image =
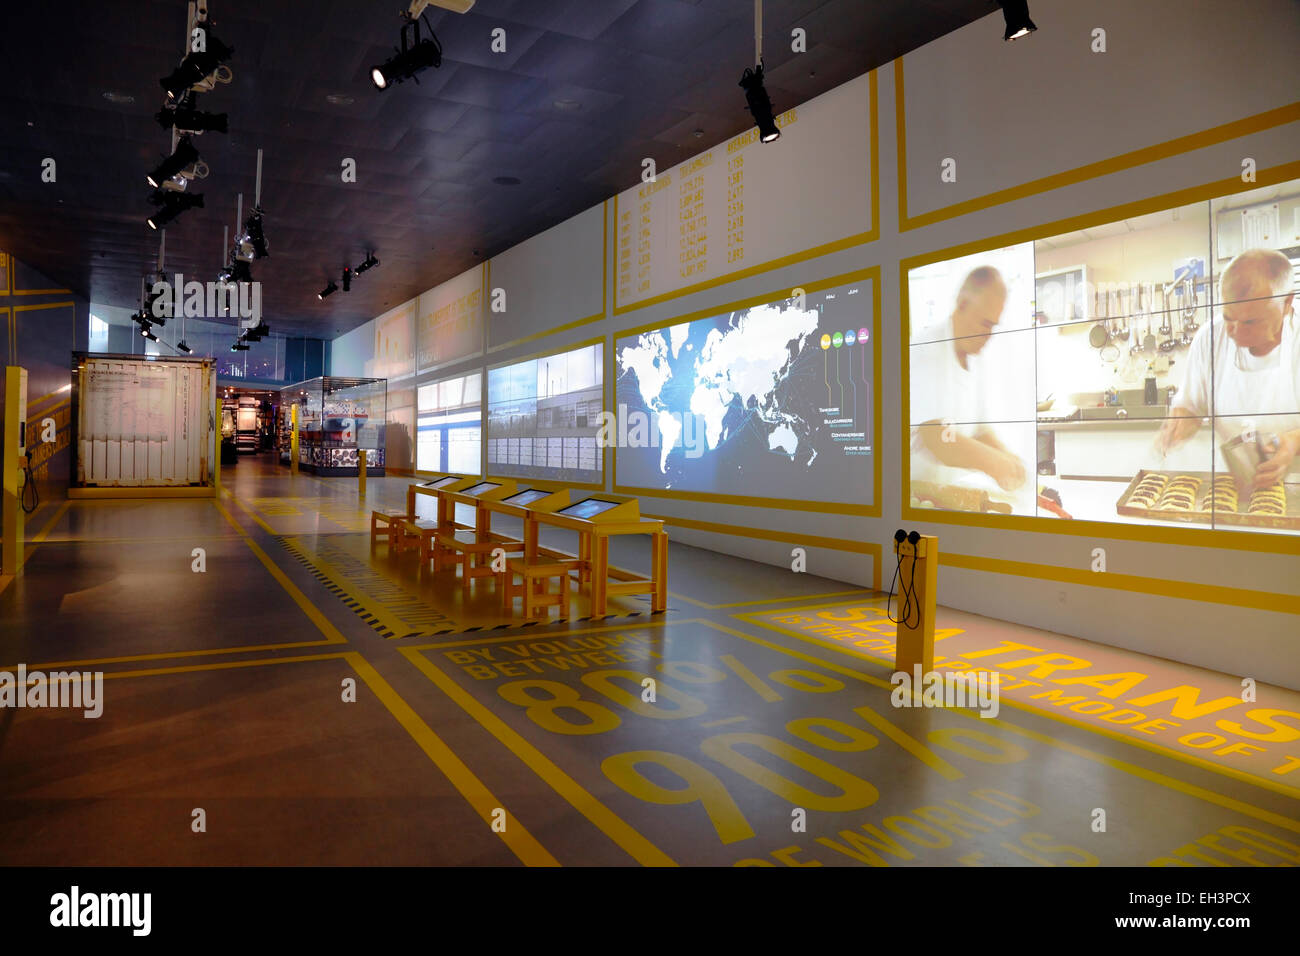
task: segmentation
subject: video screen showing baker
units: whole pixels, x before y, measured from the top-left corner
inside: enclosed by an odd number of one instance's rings
[[[1034,514],[1033,354],[1031,314],[1032,247],[1024,245],[914,271],[910,278],[911,324],[910,366],[911,428],[911,496],[913,506],[965,511]]]
[[[1035,242],[1038,515],[1143,524],[1178,524],[1257,532],[1300,533],[1300,344],[1294,307],[1296,265],[1300,260],[1300,180],[1090,228]]]
[[[1172,402],[1173,407],[1157,439],[1162,454],[1185,443],[1210,420],[1231,482],[1216,476],[1216,488],[1229,489],[1224,498],[1265,500],[1268,513],[1285,513],[1285,479],[1296,476],[1300,446],[1300,342],[1294,308],[1295,264],[1280,250],[1255,248],[1244,251],[1229,262],[1220,279],[1220,302],[1215,321],[1197,332],[1188,354],[1181,385]]]

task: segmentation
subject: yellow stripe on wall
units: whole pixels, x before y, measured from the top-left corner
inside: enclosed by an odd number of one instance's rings
[[[940,566],[1055,581],[1086,586],[1120,590],[1148,595],[1228,605],[1272,612],[1300,615],[1300,596],[1192,582],[1177,581],[1126,574],[1008,560],[940,551]]]

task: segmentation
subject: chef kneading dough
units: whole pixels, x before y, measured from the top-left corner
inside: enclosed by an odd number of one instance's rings
[[[924,424],[911,427],[912,479],[947,484],[963,483],[963,478],[979,472],[991,477],[1006,493],[1024,488],[1028,471],[1024,462],[998,439],[991,425],[985,424],[993,416],[985,410],[1007,369],[987,369],[980,356],[999,322],[1007,300],[1007,287],[999,271],[991,266],[980,266],[967,275],[959,289],[953,311],[947,320],[921,332],[916,341],[937,343],[912,352],[911,385],[911,412],[914,421]]]
[[[1296,467],[1300,448],[1300,332],[1294,312],[1293,266],[1286,256],[1274,250],[1256,249],[1243,252],[1226,267],[1220,280],[1221,317],[1198,330],[1189,349],[1183,383],[1176,395],[1176,403],[1157,438],[1157,447],[1163,454],[1191,439],[1214,408],[1216,436],[1221,444],[1252,429],[1256,436],[1278,435],[1277,448],[1256,469],[1253,486],[1260,488],[1274,485]]]

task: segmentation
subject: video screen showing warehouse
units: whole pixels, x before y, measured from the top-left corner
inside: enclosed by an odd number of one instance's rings
[[[603,404],[603,345],[595,344],[566,352],[488,370],[488,468],[492,474],[587,483],[603,481],[602,451],[597,442]]]
[[[417,389],[417,469],[426,472],[448,472],[464,474],[479,474],[481,466],[481,373],[475,373],[421,386]]]
[[[871,283],[864,281],[804,294],[803,300],[781,299],[621,338],[616,349],[617,434],[608,436],[618,446],[617,479],[620,486],[759,497],[871,504],[872,491],[874,339]]]
[[[1158,525],[1174,524],[1257,532],[1300,533],[1300,337],[1294,299],[1300,275],[1300,180],[912,269],[909,274],[910,502],[915,507]]]

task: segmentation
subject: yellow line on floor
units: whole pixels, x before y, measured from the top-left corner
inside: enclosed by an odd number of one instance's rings
[[[479,702],[430,661],[415,647],[399,649],[423,674],[526,765],[542,780],[641,865],[654,866],[676,866],[676,862],[642,834],[613,812],[495,714]]]
[[[223,487],[222,492],[222,496],[228,498],[232,501],[242,510],[266,531],[273,536],[280,535],[273,528],[239,498]],[[242,535],[244,530],[238,529]]]
[[[184,651],[172,651],[82,660],[60,661],[25,665],[30,669],[46,669],[140,662],[154,660],[177,659],[227,654],[250,653],[292,649],[303,649],[337,643],[329,640],[311,641],[229,647]],[[6,667],[0,666],[0,670],[15,670],[17,664]]]
[[[345,659],[348,655],[342,651],[333,653],[279,658],[262,658],[249,660],[222,662],[211,664],[182,665],[173,667],[104,673],[104,679],[130,678],[148,676],[156,676],[235,669],[273,664],[316,661],[338,659]]]
[[[788,601],[805,600],[817,600],[825,598],[859,595],[865,600],[870,601],[884,600],[884,597],[868,589],[857,589],[853,590],[805,595],[798,595],[789,597],[711,605],[704,605],[711,609],[725,609],[777,603]]]
[[[347,643],[346,639],[325,616],[285,574],[270,558],[260,546],[248,535],[224,506],[217,499],[211,499],[213,505],[237,531],[247,545],[285,591],[299,606],[325,637],[325,644]]]
[[[38,544],[44,541],[49,532],[69,508],[70,501],[65,500],[37,535],[30,539],[30,544]]]
[[[1112,731],[1048,712],[1002,696],[999,703],[1057,722],[1064,723],[1077,729],[1141,748],[1155,754],[1166,757],[1292,798],[1300,796],[1300,790],[1160,746],[1151,742],[1127,737]],[[763,645],[823,666],[871,684],[892,689],[889,682],[782,646],[711,621],[705,623]],[[824,649],[834,650],[862,663],[893,668],[887,660],[881,660],[756,620],[747,620],[752,624]],[[1093,759],[1142,775],[1154,772],[1101,755],[1082,750],[1071,744],[1043,735],[1045,739],[1062,748],[1088,755]],[[1197,796],[1210,793],[1192,785],[1179,783],[1174,789]],[[1254,814],[1263,820],[1268,811],[1258,810]],[[1291,828],[1300,833],[1300,821],[1295,821]],[[1211,802],[1219,802],[1229,798],[1217,798]],[[1157,774],[1163,780],[1173,780]]]
[[[494,809],[504,809],[503,805],[474,773],[405,701],[364,657],[354,651],[343,655],[370,689],[479,815],[491,833]],[[520,861],[529,866],[560,866],[558,862],[517,819],[507,811],[506,829],[498,834]]]
[[[97,544],[108,543],[112,544],[169,543],[179,543],[195,541],[228,540],[239,540],[239,535],[204,533],[198,532],[194,534],[181,537],[69,537],[46,538],[38,542],[34,541],[29,543],[36,544]]]
[[[668,623],[660,618],[620,625],[567,629],[541,632],[531,629],[516,633],[510,636],[494,637],[480,637],[476,640],[464,640],[406,645],[405,650],[420,651],[432,649],[441,649],[511,642],[543,642],[571,635],[631,630],[639,628],[662,627]]]

